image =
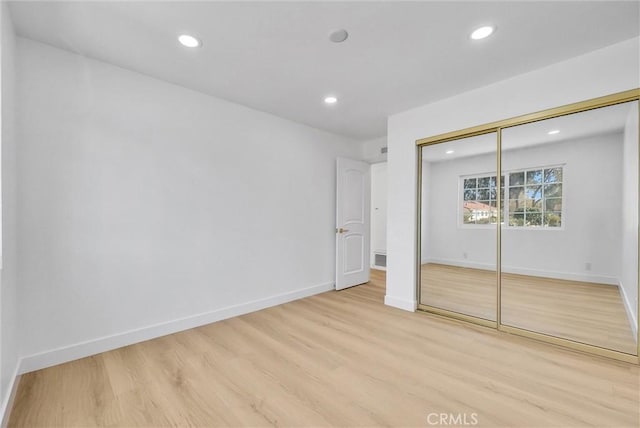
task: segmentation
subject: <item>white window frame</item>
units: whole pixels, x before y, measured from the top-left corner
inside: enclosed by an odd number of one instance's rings
[[[464,211],[464,180],[467,179],[491,177],[496,176],[496,186],[499,186],[499,177],[504,176],[504,186],[501,225],[503,229],[518,230],[528,230],[561,231],[565,230],[566,218],[565,188],[566,184],[566,164],[551,164],[553,165],[538,166],[505,170],[499,175],[494,172],[481,173],[464,175],[459,176],[458,191],[458,218],[457,223],[459,228],[476,230],[481,229],[494,229],[497,223],[480,224],[468,223],[464,223],[463,219]],[[523,172],[526,180],[526,172],[531,171],[549,169],[553,168],[562,168],[562,181],[557,184],[562,184],[562,189],[561,202],[562,206],[561,215],[561,225],[558,227],[538,226],[513,226],[509,225],[509,174]],[[545,201],[543,195],[542,200],[543,205]],[[522,187],[527,187],[525,182]],[[543,206],[543,215],[545,210]]]

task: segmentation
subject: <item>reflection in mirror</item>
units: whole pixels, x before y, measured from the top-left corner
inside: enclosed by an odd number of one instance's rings
[[[496,132],[422,147],[421,152],[422,171],[421,196],[421,259],[420,304],[493,321],[496,320],[497,279],[496,274],[496,225],[497,219]]]
[[[634,101],[513,127],[502,130],[502,170],[506,191],[501,236],[501,323],[507,325],[630,354],[637,354],[638,225],[638,102]]]

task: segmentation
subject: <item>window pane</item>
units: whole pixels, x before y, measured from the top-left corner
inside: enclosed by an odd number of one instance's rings
[[[464,200],[467,201],[476,200],[477,198],[477,194],[476,190],[467,189],[469,190],[464,190]]]
[[[561,227],[561,221],[562,213],[560,212],[547,212],[544,216],[544,226],[551,227]]]
[[[483,200],[489,200],[490,198],[490,190],[488,189],[478,189],[478,199]]]
[[[542,213],[538,212],[527,211],[525,215],[525,224],[528,226],[541,226],[542,224]]]
[[[510,212],[509,219],[509,226],[523,226],[524,224],[524,214],[519,213],[517,214],[511,214]]]
[[[490,203],[491,202],[487,200],[483,200],[481,201],[477,201],[476,209],[478,216],[484,217],[488,217],[489,216],[492,209]]]
[[[546,198],[545,201],[545,210],[548,211],[561,211],[562,209],[562,198]]]
[[[547,198],[560,197],[562,196],[562,184],[550,184],[544,186],[545,197]]]
[[[476,184],[476,179],[474,178],[472,179],[464,179],[464,189],[473,189],[477,187]]]
[[[562,168],[553,168],[549,169],[545,169],[544,172],[544,179],[545,183],[551,183],[562,182]]]
[[[467,208],[466,205],[463,209],[463,224],[474,224],[475,222],[472,215],[472,210],[469,208]]]
[[[531,212],[535,211],[540,212],[542,211],[542,200],[540,199],[526,199],[526,208],[527,212]]]
[[[501,176],[500,181],[500,185],[503,189],[505,185],[505,176]]]
[[[524,187],[520,186],[521,187],[510,187],[509,190],[509,199],[516,200],[524,200]]]
[[[490,205],[490,201],[486,200],[481,201],[473,201],[465,202],[463,213],[463,222],[466,224],[472,223],[479,224],[488,224],[495,216],[496,210]]]
[[[523,185],[524,183],[524,172],[520,172],[516,173],[510,173],[509,178],[510,186],[519,185]]]
[[[490,187],[496,187],[496,178],[497,177],[494,176],[490,177]]]
[[[543,170],[533,170],[531,171],[527,171],[526,174],[527,184],[540,184],[542,183],[543,173],[542,175]]]
[[[476,222],[476,224],[489,224],[491,221],[490,216],[488,212],[484,213],[482,214],[484,215],[478,215]]]
[[[482,187],[486,188],[490,187],[490,177],[480,177],[482,178],[478,178],[478,187]]]
[[[516,200],[509,200],[509,212],[512,213],[516,213],[520,212],[520,213],[524,212],[524,204],[522,201]]]
[[[542,186],[527,186],[526,189],[526,194],[527,198],[532,199],[540,199],[542,196]]]

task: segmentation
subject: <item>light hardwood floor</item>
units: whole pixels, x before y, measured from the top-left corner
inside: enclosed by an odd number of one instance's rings
[[[501,282],[502,294],[502,323],[508,325],[636,355],[637,350],[636,343],[618,288],[610,285],[572,281],[503,273]],[[421,290],[421,303],[495,321],[496,316],[496,272],[492,271],[429,263],[422,265]]]
[[[426,427],[439,418],[428,417],[430,413],[466,414],[469,422],[475,412],[479,426],[520,427],[639,427],[639,366],[582,354],[484,328],[421,313],[412,313],[384,306],[384,275],[375,271],[371,283],[338,292],[330,292],[24,375],[21,381],[9,426],[237,426],[360,426]]]

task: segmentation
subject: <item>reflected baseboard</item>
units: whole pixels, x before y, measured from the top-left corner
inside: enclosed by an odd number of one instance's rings
[[[638,326],[637,320],[637,316],[635,315],[634,306],[627,295],[624,286],[620,280],[618,287],[627,315],[633,334],[634,338],[636,338],[636,343],[638,337],[637,324]]]
[[[422,259],[422,265],[431,263],[436,264],[449,265],[459,267],[493,271],[497,270],[495,264],[483,263],[465,260],[447,259],[433,258],[428,259]]]
[[[619,285],[619,279],[615,277],[602,275],[589,275],[582,273],[564,272],[550,271],[510,266],[502,264],[502,272],[523,275],[547,278],[603,284],[617,286]],[[495,264],[484,263],[465,260],[431,258],[426,260],[422,259],[422,264],[434,263],[454,266],[492,271],[496,270]]]

